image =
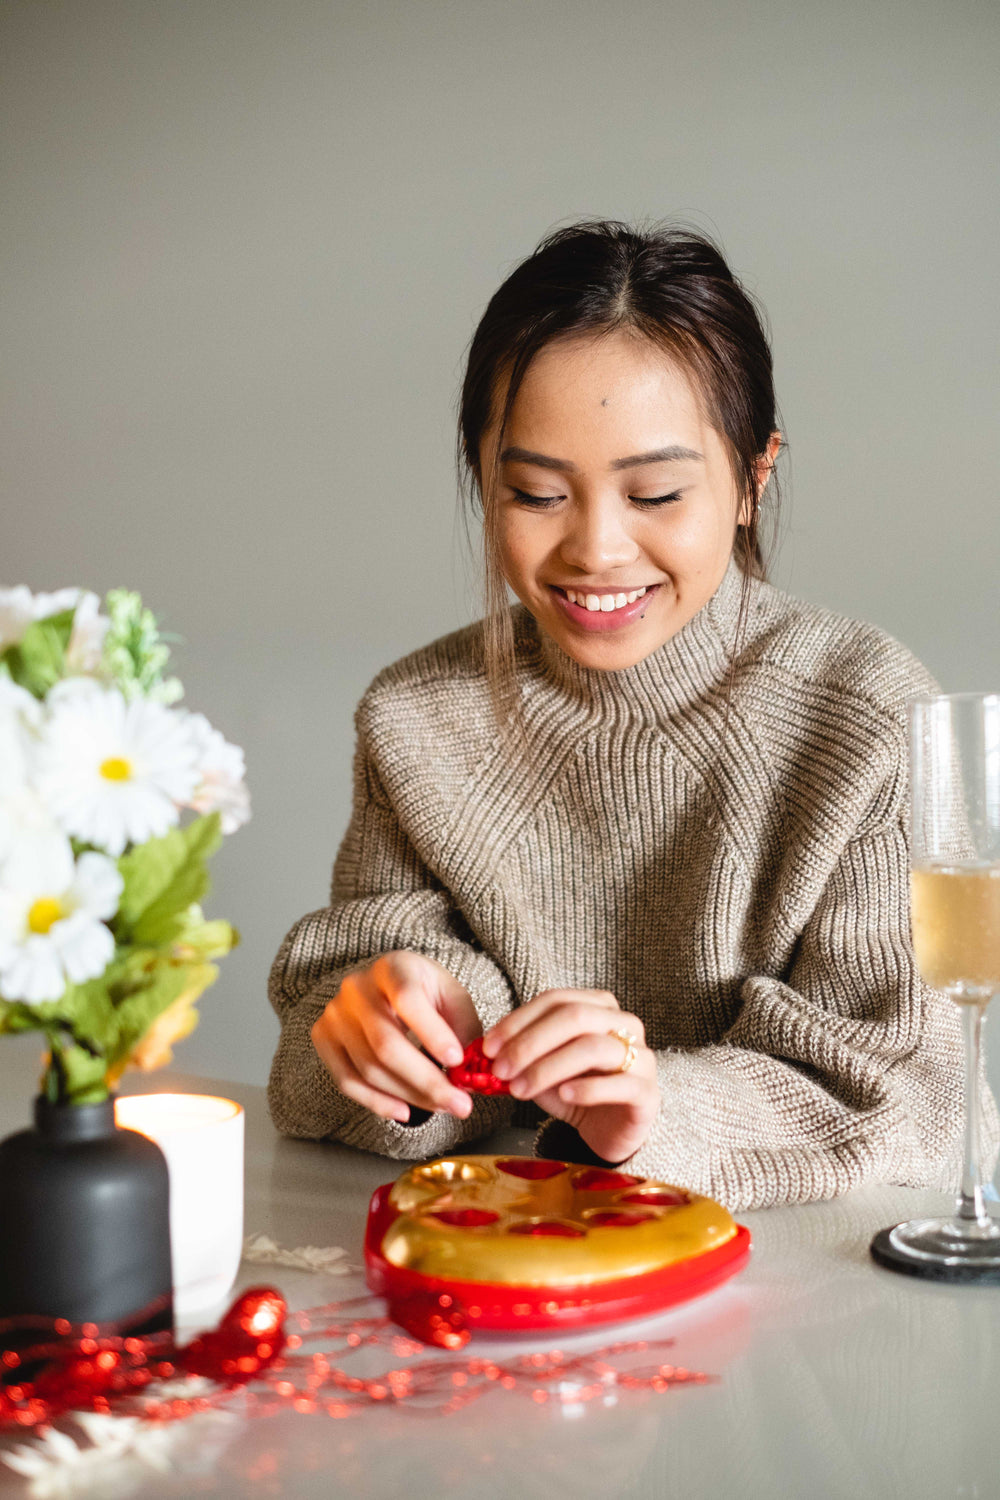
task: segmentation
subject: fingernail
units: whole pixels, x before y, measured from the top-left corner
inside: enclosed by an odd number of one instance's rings
[[[515,1079],[510,1084],[510,1092],[514,1097],[519,1098],[523,1097],[526,1092],[526,1085],[524,1080],[520,1079]]]
[[[457,1094],[452,1098],[451,1105],[451,1112],[464,1118],[471,1112],[472,1106],[472,1102],[468,1095],[464,1094]]]
[[[462,1061],[463,1055],[461,1049],[454,1045],[446,1047],[443,1055],[443,1059],[446,1066],[456,1066]]]
[[[511,1069],[509,1064],[505,1059],[494,1063],[492,1071],[495,1077],[502,1079],[507,1079],[510,1075]]]
[[[485,1056],[492,1058],[499,1049],[499,1043],[496,1038],[487,1035],[483,1038],[482,1049]]]
[[[410,1116],[410,1111],[408,1106],[402,1105],[396,1112],[394,1116],[395,1120],[400,1123],[408,1123]]]

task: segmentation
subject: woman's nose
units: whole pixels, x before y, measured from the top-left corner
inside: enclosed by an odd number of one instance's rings
[[[567,528],[558,550],[564,563],[594,577],[628,565],[636,559],[640,550],[630,534],[620,500],[616,499],[581,501],[567,508]]]

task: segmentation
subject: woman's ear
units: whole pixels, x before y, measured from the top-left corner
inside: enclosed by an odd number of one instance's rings
[[[744,526],[751,524],[753,513],[759,504],[764,490],[770,477],[782,445],[782,434],[775,430],[769,438],[766,448],[756,461],[756,491],[752,505],[748,496],[741,504],[737,524]]]

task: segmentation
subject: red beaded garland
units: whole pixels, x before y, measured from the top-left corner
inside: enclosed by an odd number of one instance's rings
[[[703,1384],[714,1377],[659,1362],[659,1355],[673,1340],[624,1342],[570,1358],[558,1349],[518,1356],[503,1364],[482,1358],[448,1359],[440,1355],[366,1379],[350,1374],[334,1361],[362,1347],[383,1347],[399,1358],[412,1358],[430,1344],[443,1351],[463,1348],[470,1336],[462,1308],[447,1294],[416,1296],[386,1314],[362,1315],[359,1309],[376,1301],[369,1294],[290,1315],[279,1291],[262,1285],[243,1292],[217,1326],[179,1349],[164,1334],[124,1337],[89,1324],[74,1329],[62,1319],[48,1326],[51,1337],[23,1350],[0,1350],[0,1429],[43,1427],[70,1410],[112,1412],[158,1421],[176,1420],[228,1402],[241,1392],[247,1414],[264,1415],[285,1407],[343,1418],[363,1407],[387,1402],[446,1412],[457,1410],[495,1386],[522,1390],[540,1404],[555,1399],[579,1405],[606,1392],[611,1385],[622,1390],[662,1391],[676,1384]],[[189,1395],[160,1398],[146,1388],[181,1374],[209,1378],[217,1388],[207,1395],[194,1385]],[[609,1363],[639,1354],[655,1356],[655,1364],[626,1370]],[[334,1345],[319,1353],[300,1352],[307,1339]],[[35,1379],[16,1381],[16,1371],[40,1367]],[[0,1344],[14,1326],[0,1323]]]

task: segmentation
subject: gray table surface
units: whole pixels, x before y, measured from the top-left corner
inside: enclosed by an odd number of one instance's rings
[[[867,1248],[875,1230],[904,1218],[948,1208],[948,1199],[923,1191],[873,1186],[829,1202],[742,1214],[755,1242],[750,1266],[738,1277],[709,1295],[653,1319],[557,1341],[566,1350],[594,1348],[620,1337],[673,1338],[670,1362],[714,1374],[716,1382],[651,1395],[623,1392],[581,1407],[536,1406],[523,1393],[492,1390],[462,1411],[429,1417],[401,1408],[375,1407],[344,1420],[291,1412],[250,1420],[239,1417],[179,1439],[166,1473],[123,1459],[86,1486],[53,1493],[101,1497],[263,1496],[478,1497],[515,1493],[520,1497],[780,1497],[998,1497],[997,1394],[1000,1365],[1000,1288],[949,1287],[895,1275],[872,1264]],[[239,1099],[247,1111],[246,1231],[268,1234],[284,1247],[342,1245],[358,1265],[368,1200],[375,1186],[397,1175],[399,1165],[336,1145],[281,1140],[268,1122],[263,1089],[172,1073],[127,1078],[123,1091],[155,1091],[169,1086]],[[236,1286],[275,1283],[294,1307],[314,1306],[364,1289],[361,1280],[244,1263]],[[32,1080],[22,1045],[0,1050],[0,1136],[25,1123]],[[28,1484],[0,1465],[0,1494],[29,1495]],[[502,1150],[529,1150],[527,1132],[507,1131],[493,1141]],[[474,1352],[510,1356],[511,1340],[475,1340]],[[517,1339],[516,1353],[548,1346]]]

